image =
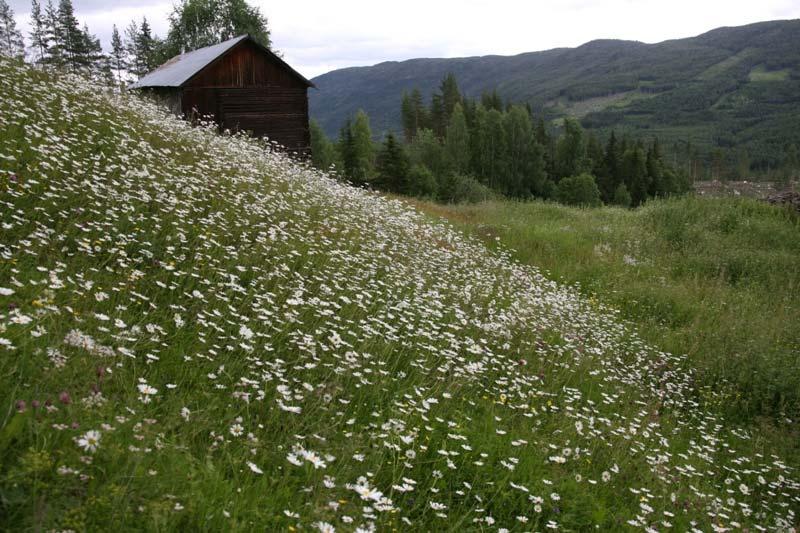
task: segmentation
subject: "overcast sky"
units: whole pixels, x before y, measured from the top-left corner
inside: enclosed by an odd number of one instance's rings
[[[389,3],[376,0],[286,0],[278,2],[251,0],[268,18],[274,45],[295,68],[309,78],[337,68],[375,64],[383,61],[427,57],[452,57],[494,54],[507,55],[567,46],[576,46],[596,38],[615,38],[653,42],[696,35],[720,26],[732,26],[767,20],[800,18],[800,0],[431,0],[407,0]],[[131,19],[146,16],[157,34],[163,36],[167,30],[167,16],[172,9],[171,0],[73,0],[79,20],[88,24],[90,31],[98,36],[106,49],[109,45],[112,23],[124,28]],[[30,0],[7,0],[15,11],[18,24],[27,34]]]

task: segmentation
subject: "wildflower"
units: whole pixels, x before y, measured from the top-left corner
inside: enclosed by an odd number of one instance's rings
[[[244,429],[239,423],[232,425],[229,430],[230,434],[235,437],[238,437],[242,435],[244,431]]]
[[[263,474],[263,472],[258,466],[251,462],[247,462],[247,465],[252,472],[258,474]]]
[[[12,289],[3,287],[0,287],[0,296],[9,296],[14,294],[16,292]]]
[[[240,336],[246,340],[252,339],[254,335],[254,333],[250,328],[243,324],[240,328],[239,332]]]
[[[87,451],[91,453],[95,452],[99,446],[101,435],[99,431],[95,430],[90,430],[80,437],[77,441],[78,446]]]

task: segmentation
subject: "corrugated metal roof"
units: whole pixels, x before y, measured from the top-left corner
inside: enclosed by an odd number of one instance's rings
[[[203,48],[174,57],[130,86],[131,89],[149,87],[178,87],[182,85],[206,66],[229,50],[237,44],[249,36],[243,35],[218,44]]]
[[[180,87],[211,63],[242,41],[250,39],[249,35],[242,35],[215,45],[210,46],[174,57],[130,86],[129,89],[152,87]],[[256,42],[257,46],[277,60],[307,84],[313,87],[312,83],[294,70],[279,57]]]

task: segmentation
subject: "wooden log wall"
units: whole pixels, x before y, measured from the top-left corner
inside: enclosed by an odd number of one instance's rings
[[[184,114],[190,117],[196,112],[201,115],[212,115],[221,128],[237,131],[248,131],[258,137],[267,137],[290,150],[306,153],[310,150],[310,134],[308,124],[307,86],[282,65],[265,54],[254,45],[246,42],[207,67],[191,80],[183,89],[181,102]]]

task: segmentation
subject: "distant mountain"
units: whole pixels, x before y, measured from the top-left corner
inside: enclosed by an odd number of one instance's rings
[[[337,70],[313,79],[319,90],[311,92],[311,114],[332,137],[346,119],[360,108],[369,113],[374,131],[399,130],[401,93],[419,87],[427,99],[447,73],[455,74],[464,95],[478,98],[483,91],[495,89],[507,100],[528,104],[551,121],[567,115],[579,117],[586,128],[625,130],[638,134],[658,135],[669,143],[689,140],[705,152],[716,146],[728,149],[746,147],[754,163],[766,166],[781,161],[786,142],[800,143],[800,20],[787,20],[716,29],[700,36],[653,44],[615,40],[595,40],[576,48],[562,48],[513,56],[490,56],[448,59],[419,59]]]

